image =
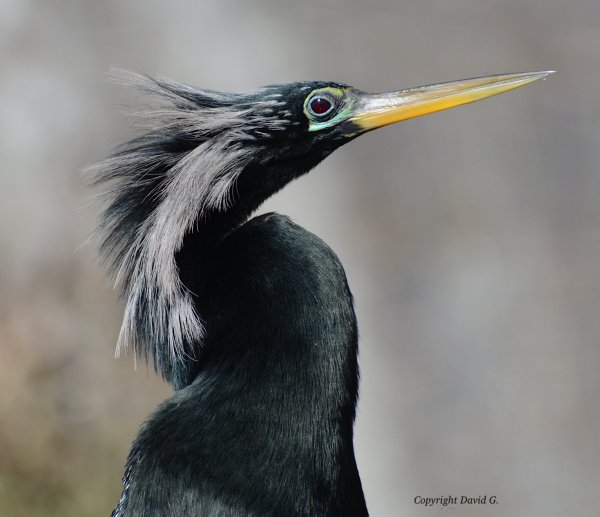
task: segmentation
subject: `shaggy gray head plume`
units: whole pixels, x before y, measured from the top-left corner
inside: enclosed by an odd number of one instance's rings
[[[201,315],[196,314],[192,296],[180,280],[175,255],[182,245],[184,237],[208,212],[227,209],[235,180],[255,154],[260,151],[260,140],[267,136],[259,130],[277,131],[287,124],[286,120],[268,116],[281,102],[278,94],[270,94],[265,89],[244,94],[233,94],[202,90],[168,81],[130,73],[119,73],[119,80],[154,96],[155,105],[135,115],[145,128],[145,134],[123,145],[113,154],[88,169],[96,185],[109,185],[103,195],[107,203],[99,228],[102,258],[108,263],[110,275],[121,288],[127,303],[117,346],[118,354],[131,345],[138,357],[152,358],[156,370],[172,383],[175,362],[194,356],[192,344],[201,345],[204,333]],[[254,100],[260,91],[260,102]]]

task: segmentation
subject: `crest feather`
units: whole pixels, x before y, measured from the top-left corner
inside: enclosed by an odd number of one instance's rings
[[[181,282],[175,258],[183,243],[184,238],[209,212],[226,210],[230,203],[233,187],[240,174],[261,148],[259,144],[247,146],[248,140],[256,140],[256,131],[262,128],[277,129],[287,122],[264,115],[271,107],[282,103],[272,98],[257,102],[244,102],[246,94],[235,94],[196,89],[164,79],[156,79],[128,72],[118,72],[117,81],[151,95],[155,103],[132,115],[147,132],[121,146],[111,155],[89,168],[93,184],[105,187],[102,196],[107,204],[96,232],[100,238],[100,250],[111,277],[121,288],[127,304],[117,346],[118,355],[130,345],[137,356],[152,361],[156,370],[177,389],[188,384],[185,363],[194,360],[196,349],[203,344],[204,329],[201,316],[195,312],[194,295]]]

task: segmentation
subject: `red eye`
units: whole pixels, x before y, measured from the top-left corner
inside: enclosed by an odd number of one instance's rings
[[[323,97],[316,97],[311,100],[309,104],[310,110],[313,114],[318,116],[322,116],[330,112],[333,107],[332,103],[327,99]]]

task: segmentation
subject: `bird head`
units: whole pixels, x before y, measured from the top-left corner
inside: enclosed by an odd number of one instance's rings
[[[295,178],[307,172],[337,148],[365,132],[393,123],[475,101],[513,89],[544,77],[551,72],[534,72],[483,77],[379,94],[367,93],[343,84],[328,82],[300,82],[269,86],[241,94],[215,92],[130,73],[120,74],[120,80],[154,96],[152,107],[133,114],[144,130],[142,135],[121,146],[111,155],[90,168],[96,183],[104,185],[107,204],[99,228],[102,253],[116,282],[121,284],[126,302],[125,315],[117,349],[132,345],[138,356],[151,358],[157,371],[177,388],[191,383],[184,363],[195,358],[203,340],[202,316],[194,309],[194,296],[182,281],[176,258],[189,234],[203,231],[216,238],[240,224],[266,199]]]

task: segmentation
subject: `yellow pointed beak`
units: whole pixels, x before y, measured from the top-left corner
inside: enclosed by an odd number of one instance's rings
[[[450,82],[414,88],[395,92],[380,94],[365,94],[355,107],[355,112],[349,119],[363,131],[367,131],[412,118],[432,113],[479,100],[517,88],[550,75],[553,71],[534,72],[499,75]]]

